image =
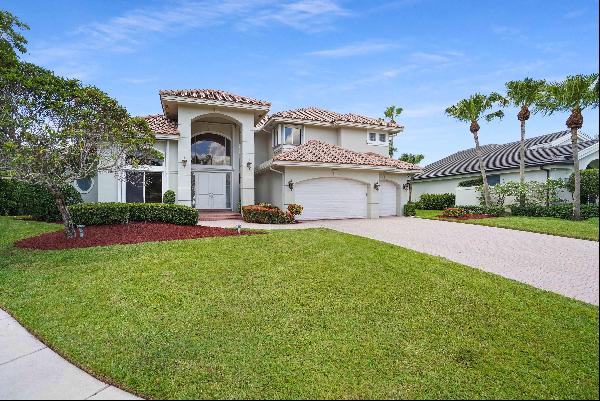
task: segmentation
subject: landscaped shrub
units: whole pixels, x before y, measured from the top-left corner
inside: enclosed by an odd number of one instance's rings
[[[468,205],[464,206],[456,206],[469,214],[483,214],[496,217],[502,216],[506,214],[505,206],[490,206],[490,207],[474,205]]]
[[[182,225],[196,225],[198,222],[198,210],[189,206],[157,203],[129,203],[129,221],[160,222]]]
[[[511,205],[510,208],[512,216],[546,217],[552,217],[564,219],[572,219],[573,209],[572,204],[560,204],[558,205],[543,206],[541,205],[528,205],[521,207],[518,205]],[[581,205],[581,218],[586,219],[599,216],[599,209],[598,205],[592,204]]]
[[[302,206],[298,204],[289,204],[287,208],[288,212],[295,216],[298,215],[300,215],[303,211],[303,206]]]
[[[163,198],[163,203],[168,204],[175,204],[176,198],[175,192],[172,190],[168,190],[164,193]]]
[[[422,194],[418,203],[418,208],[426,210],[442,210],[451,207],[455,206],[455,194],[449,193],[444,194]]]
[[[450,218],[457,218],[462,217],[466,215],[466,211],[464,209],[456,207],[452,207],[454,208],[447,208],[443,210],[442,215],[443,217]]]
[[[161,222],[182,225],[195,225],[198,221],[198,210],[187,206],[156,203],[126,203],[108,202],[106,203],[89,203],[70,206],[69,209],[72,215],[74,223],[88,226],[91,225],[124,224],[130,221]]]
[[[561,191],[565,189],[566,182],[561,179],[554,180],[548,178],[545,182],[535,181],[527,181],[523,183],[516,181],[509,181],[504,183],[500,183],[490,187],[490,195],[493,204],[497,206],[503,206],[508,197],[512,197],[516,200],[523,198],[526,204],[535,204],[539,205],[563,203],[565,201],[560,198]],[[480,200],[483,205],[483,189],[480,185],[478,189],[480,193]]]
[[[458,187],[470,187],[479,186],[483,185],[483,181],[482,177],[478,177],[478,178],[471,179],[460,182],[459,181]]]
[[[34,185],[10,179],[0,179],[0,214],[5,215],[27,215],[37,220],[52,221],[60,221],[62,218],[54,199],[47,189],[40,185]],[[66,204],[71,205],[77,204],[83,202],[80,194],[73,186],[66,186],[62,191]]]
[[[404,205],[404,216],[416,216],[417,204],[413,202],[409,202]]]
[[[295,219],[293,214],[289,212],[286,212],[272,205],[266,204],[261,204],[257,205],[243,206],[242,211],[243,220],[246,222],[264,224],[287,224],[294,223]]]
[[[599,195],[599,189],[600,185],[599,180],[599,169],[587,169],[580,172],[581,176],[581,181],[580,190],[581,194],[580,198],[582,203],[594,203]],[[567,189],[572,193],[574,192],[574,174],[571,175],[566,185]]]

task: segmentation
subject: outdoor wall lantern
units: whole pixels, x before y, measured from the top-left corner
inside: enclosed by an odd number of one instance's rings
[[[248,161],[246,165],[249,170],[250,170],[252,166],[252,162],[250,161]]]
[[[373,186],[375,190],[379,191],[380,187],[380,186],[379,182],[374,183],[374,186]]]
[[[403,184],[402,188],[405,190],[409,190],[410,186],[410,183],[406,183],[404,184]]]
[[[292,180],[291,179],[288,183],[288,186],[290,190],[293,190],[294,186],[294,184]]]
[[[188,160],[184,157],[181,162],[184,168],[186,167]]]

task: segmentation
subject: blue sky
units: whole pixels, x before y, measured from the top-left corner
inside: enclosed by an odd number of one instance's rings
[[[427,164],[454,151],[473,146],[468,127],[445,116],[444,108],[475,92],[503,91],[505,81],[529,76],[557,81],[569,74],[598,72],[598,0],[556,1],[463,1],[411,0],[388,1],[301,0],[275,1],[265,0],[89,1],[69,0],[37,1],[5,0],[0,7],[12,12],[30,25],[28,53],[25,58],[62,74],[100,87],[137,115],[160,113],[158,89],[197,88],[216,88],[271,101],[273,111],[311,106],[381,117],[386,106],[396,104],[405,110],[400,120],[406,131],[395,140],[399,152],[425,153]],[[508,109],[504,121],[482,124],[481,143],[502,143],[518,139],[519,129],[515,111]],[[565,114],[550,117],[532,116],[527,135],[532,136],[564,129]],[[584,133],[598,134],[598,113],[596,109],[585,113]]]

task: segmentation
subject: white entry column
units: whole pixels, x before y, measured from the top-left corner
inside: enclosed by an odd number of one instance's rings
[[[179,109],[178,120],[180,137],[177,143],[178,147],[177,173],[177,203],[182,205],[191,206],[192,202],[191,183],[191,124],[192,114],[182,107]],[[184,164],[183,160],[187,160]]]
[[[240,167],[241,182],[240,183],[240,198],[242,206],[250,205],[254,204],[254,198],[255,194],[254,183],[255,158],[254,143],[254,134],[253,125],[245,122],[240,129],[241,148]]]

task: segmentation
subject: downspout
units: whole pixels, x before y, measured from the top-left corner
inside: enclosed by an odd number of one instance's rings
[[[546,183],[550,178],[550,169],[545,168],[545,166],[541,166],[540,169],[541,170],[546,172]],[[549,192],[547,189],[546,194],[546,206],[549,206]]]

